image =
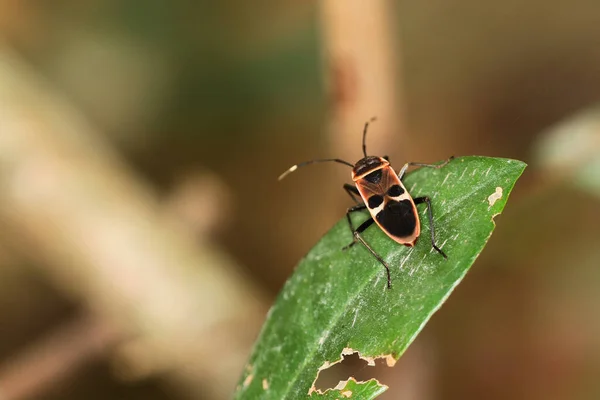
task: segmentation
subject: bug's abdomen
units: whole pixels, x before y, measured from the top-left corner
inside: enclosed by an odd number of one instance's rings
[[[417,227],[417,221],[413,203],[407,199],[399,201],[389,199],[386,203],[383,209],[376,216],[377,221],[388,233],[396,238],[409,238],[413,236]]]

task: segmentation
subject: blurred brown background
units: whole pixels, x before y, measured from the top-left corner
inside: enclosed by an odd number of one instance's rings
[[[394,369],[360,370],[392,386],[382,399],[600,399],[600,228],[600,110],[594,106],[600,99],[600,4],[597,0],[551,1],[434,1],[204,2],[140,0],[38,1],[0,0],[0,399],[222,399],[229,398],[270,303],[298,260],[343,213],[349,201],[341,189],[349,171],[333,166],[309,168],[279,184],[275,178],[293,163],[319,157],[359,158],[361,125],[373,115],[379,118],[370,131],[369,148],[375,154],[388,154],[397,166],[406,161],[431,161],[472,154],[518,158],[530,165],[515,190],[489,244],[471,272]]]

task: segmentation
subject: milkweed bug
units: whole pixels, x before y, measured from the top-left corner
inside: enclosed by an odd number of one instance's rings
[[[391,166],[388,157],[368,156],[366,149],[366,137],[369,124],[374,118],[364,124],[362,147],[364,157],[353,164],[340,159],[317,159],[294,165],[280,176],[279,181],[301,167],[315,163],[328,162],[335,162],[347,165],[352,168],[352,178],[354,185],[344,183],[343,187],[357,205],[347,209],[346,215],[349,226],[353,234],[353,241],[342,249],[346,250],[359,242],[385,267],[387,274],[387,288],[391,288],[390,270],[388,265],[379,254],[374,251],[366,241],[362,238],[361,233],[375,222],[390,238],[399,243],[410,247],[414,246],[420,234],[420,220],[417,212],[416,205],[426,203],[430,230],[432,247],[447,260],[447,255],[436,245],[431,202],[428,196],[412,198],[402,183],[405,173],[410,166],[427,167],[439,169],[451,161],[454,156],[439,164],[429,164],[413,162],[406,163],[397,174]],[[354,212],[361,211],[368,208],[371,217],[355,229],[350,216]],[[356,195],[361,196],[362,202],[357,199]]]

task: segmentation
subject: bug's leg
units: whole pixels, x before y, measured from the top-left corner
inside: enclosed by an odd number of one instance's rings
[[[362,223],[355,231],[350,217],[350,213],[364,209],[367,206],[363,205],[358,205],[353,207],[349,208],[346,214],[349,225],[354,237],[353,242],[343,248],[343,251],[351,247],[358,242],[364,245],[373,256],[383,265],[386,270],[387,276],[387,288],[391,290],[391,279],[389,266],[387,264],[381,257],[380,255],[376,253],[360,235],[366,229],[373,224],[374,220],[370,218]]]
[[[344,190],[345,190],[356,204],[360,206],[361,202],[357,200],[356,196],[354,195],[359,195],[359,193],[358,189],[354,186],[350,184],[347,183],[343,185]]]
[[[446,259],[448,258],[446,254],[436,245],[435,238],[435,232],[433,220],[432,209],[431,202],[428,196],[421,197],[415,198],[413,200],[416,206],[417,205],[422,203],[426,203],[429,223],[430,228],[431,240],[432,247]]]
[[[353,234],[357,233],[360,234],[370,226],[372,225],[374,221],[373,218],[370,218],[365,221],[355,230],[350,217],[350,213],[353,212],[362,210],[366,208],[365,204],[352,207],[348,209],[346,215],[347,219],[350,229]],[[346,250],[356,244],[357,240],[356,235],[350,244],[343,247],[343,250]]]
[[[454,156],[452,156],[443,162],[439,164],[430,164],[415,162],[410,162],[405,164],[402,168],[397,174],[400,180],[402,180],[405,174],[407,169],[411,166],[424,167],[434,168],[438,169],[443,167],[449,163],[450,161],[454,159]]]
[[[374,251],[366,242],[360,235],[356,230],[354,234],[355,239],[361,242],[378,261],[383,265],[386,270],[387,276],[387,288],[391,290],[391,279],[389,266],[387,264],[381,257],[381,256]]]

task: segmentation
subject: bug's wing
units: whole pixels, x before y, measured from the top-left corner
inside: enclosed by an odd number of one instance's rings
[[[359,181],[357,186],[374,220],[387,235],[398,243],[409,245],[413,245],[420,233],[420,223],[415,205],[410,195],[391,167],[383,170],[382,178],[379,183],[374,183],[363,180]]]
[[[379,212],[375,218],[376,223],[391,237],[398,242],[403,243],[409,243],[414,242],[420,229],[418,215],[414,203],[409,199],[398,201],[389,198],[385,201],[383,209]]]

